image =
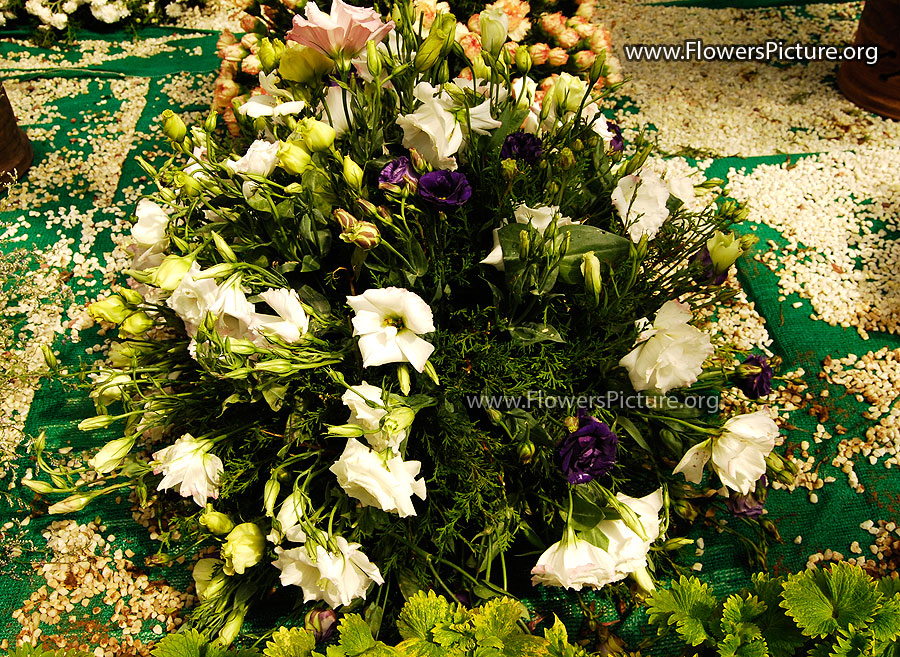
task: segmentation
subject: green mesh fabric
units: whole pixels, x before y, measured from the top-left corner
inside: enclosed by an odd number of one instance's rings
[[[24,33],[0,32],[0,77],[11,86],[25,80],[89,79],[83,94],[57,99],[41,111],[63,127],[50,139],[34,139],[36,167],[66,147],[75,153],[66,161],[73,162],[89,155],[90,146],[79,146],[76,139],[104,130],[109,114],[127,102],[115,97],[113,82],[124,77],[146,79],[145,104],[128,136],[133,141],[123,160],[116,195],[105,200],[88,175],[60,188],[49,188],[60,200],[34,200],[35,205],[1,215],[4,224],[17,223],[31,208],[43,214],[73,205],[82,212],[97,208],[95,219],[110,218],[105,206],[132,203],[144,175],[133,159],[155,144],[157,118],[165,108],[200,111],[205,105],[181,106],[163,91],[175,74],[185,74],[211,89],[211,74],[219,65],[214,53],[216,34],[155,29],[142,30],[141,37],[158,39],[169,50],[146,56],[126,56],[103,64],[73,67],[84,54],[75,48],[49,58],[46,52],[10,41]],[[867,492],[859,495],[843,483],[847,477],[831,464],[838,438],[810,447],[820,465],[819,476],[833,475],[838,482],[818,491],[819,504],[810,504],[806,490],[771,492],[767,507],[785,542],[770,549],[769,564],[776,573],[803,568],[810,554],[832,548],[850,556],[849,545],[856,540],[866,546],[870,537],[858,527],[861,520],[892,520],[900,487],[891,471],[862,462],[856,468]],[[785,359],[784,371],[804,366],[814,395],[823,384],[817,376],[824,358],[900,346],[900,337],[876,334],[864,342],[853,329],[834,328],[811,319],[808,301],[794,309],[791,299],[780,303],[775,274],[749,259],[740,267],[740,280],[766,322],[775,353]],[[0,525],[10,520],[2,531],[0,589],[0,637],[13,642],[22,628],[12,615],[33,592],[45,584],[39,568],[49,558],[41,533],[52,521],[37,503],[29,525],[18,526],[25,513],[14,505],[1,510]],[[76,422],[92,413],[92,405],[82,392],[67,390],[57,383],[44,383],[37,389],[24,429],[27,437],[46,432],[48,451],[70,446],[78,453],[117,436],[112,431],[89,434],[77,431]],[[115,534],[115,547],[134,551],[133,565],[147,573],[151,580],[164,579],[179,590],[187,590],[191,579],[184,566],[151,567],[144,560],[158,549],[147,530],[133,521],[129,502],[105,498],[70,516],[81,523],[100,518],[107,529],[102,534]],[[752,571],[739,544],[730,537],[699,528],[692,536],[705,539],[705,554],[697,558],[689,547],[678,557],[684,566],[703,563],[699,575],[721,595],[745,586]],[[558,614],[574,636],[588,636],[579,607],[571,596],[559,590],[541,588],[526,602],[540,614]],[[824,424],[834,436],[837,422],[848,428],[848,436],[862,436],[870,422],[860,416],[865,407],[836,385],[829,398],[830,419]],[[641,610],[621,618],[609,607],[602,618],[634,648],[650,634]],[[73,642],[85,641],[87,619],[101,626],[110,609],[94,615],[91,606],[77,610],[77,622],[44,629],[44,633],[71,636]],[[61,362],[71,364],[86,356],[84,349],[103,339],[89,329],[74,343],[66,333],[56,338]],[[784,154],[746,159],[730,158],[716,161],[707,171],[709,177],[727,177],[728,169],[784,162]],[[786,449],[810,438],[819,420],[802,409],[792,414],[794,429],[785,431]],[[10,463],[5,478],[11,494],[31,503],[31,493],[15,484],[32,464],[20,446],[18,459]],[[59,239],[54,231],[42,231],[42,220],[34,217],[25,244],[41,250]],[[107,42],[110,54],[127,50],[131,37],[125,34],[93,35],[82,33],[81,38]],[[261,631],[277,621],[279,609],[270,607],[250,616],[249,628]],[[91,253],[100,257],[113,246],[107,231],[100,231]],[[90,288],[70,280],[77,302],[86,302],[98,287]],[[765,6],[773,2],[709,2],[693,2],[698,6]],[[763,245],[768,240],[784,243],[779,233],[762,225],[757,232]],[[46,66],[23,65],[23,54],[46,59]],[[662,642],[650,654],[675,654],[678,648]],[[64,231],[78,242],[78,227]],[[146,628],[140,637],[151,641],[155,636]],[[47,128],[51,125],[30,124],[25,128]]]

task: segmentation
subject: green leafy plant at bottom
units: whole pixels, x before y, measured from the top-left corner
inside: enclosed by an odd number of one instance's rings
[[[690,648],[685,655],[732,657],[900,657],[900,577],[873,580],[862,568],[844,563],[836,563],[827,569],[803,571],[785,578],[755,574],[752,587],[719,600],[708,585],[695,578],[682,577],[668,588],[655,591],[648,601],[650,620],[659,626],[659,634],[666,634],[674,629]]]

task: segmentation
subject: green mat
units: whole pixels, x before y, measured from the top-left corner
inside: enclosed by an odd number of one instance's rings
[[[58,322],[77,326],[85,304],[104,287],[102,267],[123,221],[146,182],[133,158],[159,147],[158,117],[166,107],[198,115],[207,108],[219,60],[214,55],[215,33],[146,29],[137,43],[126,34],[80,35],[85,47],[50,53],[15,42],[23,33],[0,32],[0,74],[35,147],[35,167],[21,188],[14,190],[0,219],[28,237],[4,244],[2,248],[26,247],[49,271],[68,272],[72,297]],[[831,464],[839,437],[834,426],[841,423],[848,431],[844,437],[863,436],[871,422],[860,415],[866,406],[834,385],[826,404],[830,418],[823,423],[834,438],[811,446],[820,477],[833,476],[838,481],[817,491],[818,504],[809,503],[808,491],[772,491],[766,508],[785,541],[770,550],[770,564],[777,573],[803,568],[812,553],[838,549],[849,557],[851,542],[860,541],[869,557],[870,535],[858,527],[863,520],[892,520],[900,486],[883,466],[861,461],[855,468],[867,491],[859,495],[843,483],[847,476]],[[3,424],[21,425],[25,437],[15,456],[4,464],[11,502],[3,511],[0,551],[0,637],[11,642],[23,636],[23,624],[13,614],[46,583],[40,566],[59,556],[48,548],[42,533],[60,517],[50,517],[17,482],[33,464],[24,454],[26,441],[45,431],[48,451],[71,446],[70,457],[117,436],[112,432],[88,434],[76,430],[77,421],[92,413],[92,403],[82,393],[44,382],[36,390],[24,425],[11,413]],[[784,360],[783,372],[803,366],[812,393],[818,397],[824,383],[817,377],[823,358],[900,347],[900,337],[873,333],[867,342],[854,331],[811,320],[809,303],[794,296],[780,302],[775,273],[749,259],[740,267],[740,282],[764,319],[773,342],[772,351]],[[102,518],[103,536],[115,535],[110,549],[134,552],[122,558],[153,581],[164,580],[178,591],[187,591],[191,579],[183,565],[159,566],[145,562],[158,549],[147,528],[135,523],[127,496],[119,504],[108,498],[67,517],[84,524]],[[688,547],[679,558],[684,565],[703,564],[698,574],[722,594],[747,584],[751,571],[740,545],[730,537],[699,528],[693,537],[704,539],[705,550],[701,557]],[[119,629],[109,627],[110,608],[99,595],[55,625],[42,624],[42,639],[61,645],[77,645],[99,635],[120,636]],[[61,363],[70,364],[95,357],[88,351],[102,339],[93,328],[73,334],[69,329],[51,332]],[[576,637],[582,628],[577,606],[557,589],[535,590],[534,607],[558,612]],[[708,177],[728,178],[731,167],[748,171],[759,165],[784,163],[784,154],[765,157],[717,159],[706,171]],[[803,408],[791,414],[793,429],[784,431],[786,449],[795,449],[801,441],[811,441],[820,419]],[[647,634],[643,613],[624,618],[614,630],[634,643]],[[96,269],[78,262],[60,246],[69,238],[73,252],[83,243],[98,260]],[[271,608],[250,619],[250,627],[263,628],[280,610]],[[776,230],[759,225],[762,248],[767,240],[787,243]],[[710,3],[693,6],[770,6],[771,2]],[[136,636],[144,643],[158,637],[147,622]],[[94,63],[98,53],[105,53],[114,60]],[[671,654],[672,648],[660,643],[658,654]],[[24,336],[46,335],[38,326]],[[118,654],[142,654],[139,648],[131,648]]]

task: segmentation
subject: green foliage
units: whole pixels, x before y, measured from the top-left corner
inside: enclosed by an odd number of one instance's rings
[[[698,579],[682,577],[668,588],[655,591],[648,601],[651,622],[658,624],[661,635],[673,627],[686,643],[714,650],[721,657],[897,657],[900,634],[900,595],[893,581],[874,582],[861,568],[844,563],[838,563],[825,570],[806,570],[784,579],[755,575],[752,589],[739,592],[719,601]]]
[[[272,636],[263,653],[267,657],[310,657],[316,646],[315,636],[310,631],[304,628],[279,628]]]
[[[56,650],[50,649],[46,649],[26,644],[13,649],[7,654],[7,657],[93,657],[90,653],[74,649],[60,649]]]

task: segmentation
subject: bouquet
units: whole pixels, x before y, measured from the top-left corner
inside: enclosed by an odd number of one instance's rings
[[[396,614],[403,600],[421,589],[474,601],[498,595],[526,595],[532,585],[597,590],[621,597],[654,589],[654,574],[683,541],[672,536],[700,514],[731,511],[757,530],[767,477],[790,478],[789,465],[772,451],[779,430],[764,408],[730,418],[718,414],[718,391],[737,386],[750,400],[768,394],[773,371],[764,358],[740,356],[692,323],[695,311],[713,309],[732,293],[724,278],[754,242],[729,230],[744,214],[731,200],[699,197],[716,184],[654,174],[644,142],[625,148],[616,126],[603,117],[596,83],[609,72],[599,55],[583,79],[563,72],[542,87],[530,77],[533,59],[527,46],[507,47],[508,21],[502,11],[480,13],[480,60],[473,63],[455,37],[456,17],[440,12],[426,31],[411,4],[395,4],[389,17],[335,0],[328,14],[310,2],[284,40],[268,37],[259,42],[259,93],[237,108],[236,117],[253,142],[237,150],[217,131],[218,113],[190,129],[169,110],[161,118],[174,154],[157,167],[140,160],[159,190],[136,204],[130,279],[89,308],[94,319],[119,331],[104,361],[87,374],[97,414],[80,423],[82,431],[119,427],[123,435],[102,447],[81,472],[55,467],[36,448],[38,467],[53,483],[30,478],[23,483],[44,494],[71,493],[50,507],[52,514],[79,510],[98,496],[131,487],[140,503],[164,505],[163,557],[203,550],[193,572],[201,602],[192,615],[193,626],[227,644],[236,638],[249,608],[272,594],[296,603],[295,611],[366,608],[367,619]]]
[[[527,0],[499,0],[480,8],[507,24],[506,46],[513,53],[518,45],[527,45],[532,64],[531,77],[541,83],[552,85],[551,76],[560,72],[583,73],[592,66],[597,56],[601,56],[605,64],[604,74],[594,84],[598,91],[605,87],[612,87],[622,81],[621,67],[613,51],[610,32],[601,21],[599,3],[594,0],[581,0],[564,12],[547,2],[547,9],[558,9],[553,12],[534,10]],[[232,108],[235,100],[241,105],[251,94],[264,93],[257,80],[260,69],[259,48],[262,39],[272,36],[281,38],[291,29],[293,17],[306,3],[292,0],[254,0],[245,7],[239,22],[246,33],[239,39],[227,29],[223,31],[217,43],[217,54],[222,60],[215,87],[213,108],[222,114],[232,135],[240,135],[240,130]],[[453,30],[453,38],[460,44],[467,59],[480,69],[484,66],[482,59],[481,13],[472,13],[467,20],[457,22]],[[413,2],[414,20],[418,29],[430,31],[439,14],[448,14],[451,10],[449,3],[432,0],[417,0]],[[454,2],[457,15],[464,16],[475,7],[474,3]],[[539,16],[533,26],[531,15]]]

